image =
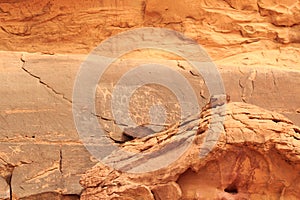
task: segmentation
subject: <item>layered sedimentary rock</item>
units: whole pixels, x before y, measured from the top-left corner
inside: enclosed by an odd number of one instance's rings
[[[22,70],[23,63],[20,53],[11,53],[1,54],[1,80],[2,84],[1,91],[1,119],[0,172],[1,178],[10,187],[1,184],[1,194],[8,194],[7,199],[11,198],[16,199],[54,199],[63,196],[73,195],[78,198],[82,189],[78,183],[81,174],[88,168],[92,166],[94,162],[92,158],[79,141],[76,131],[72,123],[71,104],[56,94],[49,88],[38,81],[38,79],[31,76]],[[79,162],[74,163],[75,160]]]
[[[141,0],[135,1],[123,0],[113,1],[109,0],[97,1],[60,1],[56,0],[28,1],[16,1],[0,0],[0,83],[0,199],[78,199],[83,188],[79,183],[80,176],[98,161],[85,149],[75,127],[72,114],[72,98],[74,81],[80,66],[89,52],[105,39],[127,30],[143,27],[158,27],[176,30],[193,39],[203,46],[216,63],[224,81],[225,90],[230,96],[232,101],[240,101],[257,105],[284,115],[299,126],[300,121],[299,82],[299,61],[300,57],[299,44],[299,1],[251,1],[226,0],[222,1],[189,0],[177,2],[171,1]],[[200,106],[208,101],[209,94],[202,88],[206,86],[200,76],[189,68],[189,64],[179,56],[147,52],[135,52],[124,59],[133,65],[156,61],[166,64],[186,77],[196,89]],[[97,116],[110,137],[116,140],[123,140],[118,132],[110,111],[106,109],[111,97],[111,84],[116,82],[121,75],[120,69],[112,67],[103,80],[104,87],[99,87],[97,95]],[[170,183],[151,188],[159,199],[163,187],[175,192],[169,195],[178,196],[185,193],[177,183]],[[143,108],[143,104],[135,104],[142,92],[137,91],[133,112],[141,114],[140,123],[149,120]],[[159,102],[165,100],[161,94],[150,89],[150,93],[160,96]],[[175,113],[170,120],[177,119],[176,108],[169,106]],[[141,194],[147,194],[148,189],[141,188]]]
[[[31,197],[39,194],[57,196],[74,194],[80,195],[82,188],[79,184],[79,177],[97,162],[82,144],[75,127],[71,107],[73,85],[77,72],[85,56],[79,55],[45,55],[41,54],[2,52],[1,81],[6,86],[1,88],[1,147],[1,175],[7,184],[11,186],[12,195],[16,198],[22,198]],[[219,70],[224,81],[225,88],[232,101],[242,101],[257,105],[288,116],[293,122],[299,125],[298,99],[299,72],[295,70],[265,67],[227,66],[218,66]],[[198,95],[200,105],[204,104],[210,96],[206,91],[201,91],[205,85],[199,76],[195,72],[191,72],[188,63],[180,60],[158,60],[157,62],[161,61],[174,70],[184,75],[191,83]],[[100,122],[104,127],[108,134],[111,132],[116,133],[119,138],[121,132],[115,132],[115,124],[108,106],[102,102],[110,103],[111,92],[105,95],[100,89],[97,93],[97,114]],[[104,77],[102,84],[109,90],[113,82],[117,81],[120,76],[120,71],[113,67]],[[134,107],[143,118],[147,119],[148,115],[144,108],[150,105],[140,104],[139,93],[135,94],[132,99]],[[134,64],[149,61],[133,60],[126,60]],[[169,95],[166,101],[170,101]],[[148,100],[143,103],[152,102]],[[162,95],[161,100],[165,100]]]
[[[163,167],[155,171],[142,173],[127,173],[125,168],[114,169],[99,163],[83,176],[81,183],[85,189],[80,199],[150,199],[233,199],[299,199],[300,159],[300,129],[288,119],[281,115],[250,104],[233,102],[226,105],[226,110],[220,106],[204,109],[197,121],[199,127],[194,138],[190,131],[178,132],[173,135],[169,132],[176,132],[175,129],[151,135],[146,138],[128,141],[123,146],[126,150],[145,155],[149,153],[153,155],[158,151],[157,146],[161,148],[167,147],[166,152],[159,154],[167,160],[178,152],[176,150],[185,142],[176,143],[176,149],[167,146],[178,140],[173,137],[180,137],[186,141],[192,138],[191,143],[186,152],[170,165],[165,168],[162,163],[155,163]],[[129,171],[144,165],[150,165],[157,161],[155,156],[145,160],[141,158],[141,162],[133,161],[128,157]],[[215,144],[205,156],[201,158],[201,152],[206,151],[208,143],[215,143],[207,138],[220,132]],[[114,162],[126,163],[126,157]],[[214,120],[214,118],[222,119],[224,116],[224,121]]]
[[[271,50],[286,52],[292,51],[299,56],[298,43],[300,39],[299,32],[299,1],[283,1],[277,0],[273,1],[251,0],[246,1],[232,0],[217,1],[195,0],[189,0],[174,3],[170,0],[162,2],[156,0],[122,1],[112,1],[108,0],[96,1],[72,1],[45,0],[41,1],[0,1],[0,16],[1,24],[0,35],[2,40],[0,49],[6,50],[57,53],[87,53],[103,40],[120,32],[131,29],[145,26],[169,28],[181,32],[197,41],[206,48],[214,60],[226,58],[238,54],[257,51],[256,53],[267,52]]]

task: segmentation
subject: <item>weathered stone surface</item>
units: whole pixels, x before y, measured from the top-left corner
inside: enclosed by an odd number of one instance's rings
[[[82,189],[78,183],[81,175],[89,168],[93,166],[94,161],[87,151],[82,145],[74,144],[64,145],[62,146],[49,143],[47,144],[40,144],[29,142],[21,144],[11,142],[1,143],[0,147],[1,149],[1,158],[4,163],[0,163],[1,173],[7,177],[11,177],[11,182],[12,194],[15,199],[31,199],[38,194],[46,194],[51,193],[51,195],[56,195],[58,199],[63,195],[75,194],[78,195],[81,193]]]
[[[58,197],[62,194],[80,194],[82,188],[78,182],[82,173],[92,166],[95,161],[82,145],[75,129],[71,109],[71,96],[76,73],[84,57],[83,55],[48,55],[11,52],[0,52],[2,57],[0,71],[2,72],[0,78],[5,87],[0,87],[2,98],[0,98],[1,118],[1,157],[5,162],[1,164],[0,171],[1,176],[7,178],[12,174],[13,192],[16,198],[28,198],[42,192],[54,194]],[[254,104],[283,114],[289,117],[294,123],[299,125],[300,119],[298,96],[299,75],[298,70],[282,69],[275,67],[247,66],[218,66],[224,82],[225,88],[232,101],[242,101]],[[200,104],[207,101],[208,93],[200,90],[204,83],[198,77],[191,74],[189,64],[180,60],[161,61],[184,75],[199,92]],[[108,131],[116,131],[114,121],[108,119],[112,117],[107,110],[99,106],[99,120]],[[104,78],[103,83],[107,85],[117,80],[121,72],[112,68]],[[41,177],[37,179],[44,188],[41,190],[36,188],[37,184],[29,183],[31,179],[36,176]],[[62,155],[62,173],[57,165],[53,168],[54,163],[60,162],[60,155]],[[97,103],[103,102],[105,98],[100,91]],[[143,63],[148,61],[136,61],[134,59],[126,63]],[[144,113],[147,120],[147,111],[137,109],[138,113]],[[42,154],[32,153],[32,149],[42,152]],[[45,163],[38,168],[34,167],[37,163]],[[49,69],[47,63],[52,63],[54,67]],[[53,170],[46,174],[52,165]],[[109,102],[109,96],[104,102]],[[21,187],[27,188],[24,192]],[[38,176],[43,173],[45,177]],[[143,104],[138,106],[143,109]],[[169,110],[174,110],[170,105]],[[25,173],[30,169],[31,173]],[[25,145],[29,143],[34,146]],[[171,123],[176,118],[170,120]],[[11,155],[8,159],[7,155]]]
[[[18,199],[19,198],[27,197],[39,193],[52,192],[58,192],[62,187],[60,167],[60,151],[59,146],[49,145],[28,144],[22,145],[15,145],[7,144],[16,151],[13,153],[15,154],[14,159],[19,157],[21,162],[16,164],[12,173],[11,183],[13,196]]]
[[[56,93],[55,87],[62,83],[62,80],[56,81],[54,80],[57,75],[50,72],[44,65],[49,61],[46,55],[41,57],[31,54],[26,55],[32,58],[30,64],[26,63],[25,56],[21,53],[10,52],[10,53],[1,52],[0,71],[0,79],[3,84],[0,88],[1,97],[0,102],[0,176],[9,181],[12,191],[13,198],[18,199],[29,199],[40,198],[37,194],[42,194],[46,197],[49,193],[56,198],[69,195],[80,195],[82,188],[79,183],[80,176],[84,171],[92,166],[95,162],[87,151],[80,142],[72,119],[71,104],[68,100],[70,95],[66,97],[62,94]],[[44,78],[40,78],[31,73],[29,66],[36,66],[36,71],[46,69],[47,79],[50,83],[44,82]],[[55,60],[50,61],[57,66],[66,66],[66,60],[56,62]],[[67,87],[71,86],[71,81],[65,79]],[[70,72],[63,71],[62,77]],[[63,92],[70,90],[64,89]],[[75,159],[78,163],[74,164]]]
[[[225,62],[226,65],[219,65],[218,69],[223,79],[226,92],[230,96],[232,101],[242,101],[260,106],[264,108],[284,114],[293,119],[294,123],[300,126],[300,115],[298,111],[300,103],[298,96],[300,91],[297,86],[300,82],[299,77],[299,71],[295,69],[281,68],[274,64],[261,66],[256,64],[248,66],[243,66],[243,64],[236,62],[234,67]],[[73,85],[76,75],[81,63],[84,59],[84,55],[45,55],[24,53],[22,58],[26,63],[13,60],[18,63],[31,74],[21,74],[28,79],[32,77],[31,81],[41,81],[34,76],[39,77],[44,84],[41,83],[40,91],[35,91],[37,99],[40,92],[44,97],[43,90],[49,90],[51,97],[55,94],[56,101],[64,102],[54,104],[55,108],[51,108],[52,99],[47,100],[46,107],[41,108],[40,112],[44,113],[47,111],[46,119],[53,117],[61,121],[64,127],[51,127],[51,123],[43,127],[47,131],[51,130],[51,137],[59,131],[61,137],[66,131],[68,132],[67,139],[71,138],[78,139],[77,134],[74,128],[72,118],[63,117],[70,114],[71,110],[61,109],[58,104],[68,104],[72,97]],[[105,122],[105,119],[113,119],[112,113],[106,109],[111,101],[111,94],[113,90],[112,84],[115,84],[124,72],[134,66],[149,62],[149,60],[126,59],[126,69],[118,68],[124,66],[124,61],[109,68],[103,79],[99,84],[104,85],[98,90],[96,102],[100,116],[106,118],[99,121]],[[193,75],[188,71],[193,70],[188,63],[180,60],[170,60],[168,61],[159,59],[155,62],[166,64],[184,75],[191,83],[195,90],[200,90],[199,99],[201,99],[199,104],[204,105],[209,95],[205,89],[205,84],[201,78]],[[133,112],[144,113],[148,113],[147,110],[138,109],[135,107],[152,106],[145,103],[142,105],[131,106],[136,108]],[[106,121],[105,129],[109,131],[117,131],[112,128],[113,124]],[[49,69],[46,67],[49,63],[54,63],[57,67]],[[20,85],[14,89],[18,89],[19,94],[23,90],[27,89]],[[141,94],[137,93],[135,101],[141,101],[138,98]],[[299,65],[291,63],[291,67],[297,68]],[[9,102],[14,106],[18,102]],[[12,116],[18,114],[11,111]],[[168,109],[176,110],[175,106]],[[60,109],[60,114],[54,114]],[[14,93],[15,97],[16,100],[18,95]],[[7,94],[8,88],[4,88]],[[8,54],[3,52],[4,57]],[[52,110],[53,116],[49,114]],[[299,55],[291,52],[292,55]],[[17,59],[19,55],[13,57]],[[176,103],[172,102],[169,98],[168,102]],[[15,126],[16,132],[18,126]],[[175,119],[170,120],[175,122]],[[12,61],[11,59],[6,62]],[[159,95],[155,93],[153,95]]]
[[[300,126],[300,116],[297,110],[300,104],[299,97],[298,99],[299,93],[298,88],[294,88],[292,85],[299,81],[298,70],[279,70],[278,68],[266,67],[248,67],[220,66],[220,71],[225,85],[226,91],[230,96],[232,101],[242,101],[248,103],[254,104],[272,111],[275,111],[284,115],[291,119],[296,125]]]
[[[85,189],[80,199],[96,199],[100,197],[104,199],[122,199],[122,193],[129,195],[128,198],[136,199],[135,194],[129,192],[137,186],[151,189],[154,195],[151,199],[168,199],[171,194],[176,199],[298,199],[300,162],[300,128],[294,125],[290,120],[279,114],[249,104],[233,102],[226,105],[226,112],[219,106],[213,109],[204,110],[199,119],[199,130],[188,150],[176,161],[167,167],[152,172],[142,173],[127,173],[112,169],[99,163],[85,174],[82,178],[81,183]],[[157,151],[157,144],[148,139],[140,144],[139,139],[123,143],[127,150],[139,151],[144,153]],[[221,132],[221,134],[212,150],[203,158],[199,158],[199,154],[206,146],[202,144],[210,134],[214,134]],[[222,123],[222,129],[209,129],[214,123]],[[212,119],[217,116],[225,116],[224,123]],[[185,132],[177,134],[187,138],[193,136]],[[169,144],[173,141],[171,136],[163,141]],[[144,164],[135,162],[131,167],[137,167]],[[155,162],[155,159],[149,158],[148,163]],[[150,137],[155,138],[161,134],[157,133]],[[147,140],[150,146],[145,149],[142,148],[147,144]],[[162,188],[171,187],[164,192]],[[175,154],[174,149],[168,149]]]
[[[10,198],[10,189],[9,185],[5,179],[1,177],[0,178],[0,200],[6,200]]]
[[[62,194],[67,194],[80,195],[82,191],[82,187],[80,186],[79,181],[82,175],[85,171],[93,166],[94,166],[97,161],[86,149],[82,144],[74,144],[70,143],[70,144],[67,143],[62,145],[61,152],[61,169],[63,186],[62,189]]]
[[[150,128],[149,128],[145,126],[136,126],[138,127],[125,128],[123,134],[129,136],[133,138],[141,138],[152,134],[156,132]]]
[[[153,195],[154,195],[154,199],[159,200],[178,200],[180,199],[182,195],[181,190],[178,184],[174,182],[170,182],[170,183],[159,185],[154,186],[151,191],[152,191]]]
[[[78,182],[82,173],[96,162],[80,142],[72,117],[72,102],[73,84],[81,62],[85,59],[87,54],[102,41],[123,31],[146,26],[167,28],[181,32],[203,45],[217,65],[224,81],[225,88],[232,101],[244,101],[283,114],[300,127],[299,89],[300,31],[299,19],[300,1],[258,0],[229,0],[217,1],[195,0],[178,1],[138,0],[132,1],[128,0],[116,1],[106,0],[96,1],[92,0],[64,1],[54,0],[14,1],[0,0],[0,121],[0,177],[11,183],[14,198],[29,199],[77,199],[82,189]],[[166,64],[184,75],[196,89],[200,105],[206,103],[209,97],[202,79],[190,68],[188,63],[178,56],[149,50],[134,52],[119,59],[115,66],[120,68],[109,70],[103,80],[104,85],[97,88],[96,104],[99,121],[110,136],[119,142],[123,142],[129,138],[124,138],[111,113],[108,109],[111,97],[112,86],[128,68],[124,67],[156,61]],[[170,113],[167,123],[159,126],[165,128],[178,119],[179,108],[170,92],[162,88],[157,92],[150,88],[137,90],[132,102],[136,103],[146,96],[157,96],[157,99],[152,99],[144,103],[132,104],[131,113],[139,113],[131,117],[140,124],[150,123],[146,115],[153,102],[164,102],[165,96],[169,96],[167,108]],[[140,147],[138,142],[134,145],[137,150],[150,147],[156,140],[152,139],[150,144]],[[286,194],[292,189],[283,189],[281,193]],[[146,194],[149,189],[137,188]],[[243,137],[236,133],[236,138],[242,141]],[[187,171],[187,177],[197,175]],[[232,198],[226,193],[224,198]],[[159,140],[166,138],[163,134]],[[234,192],[234,188],[228,188]],[[234,159],[238,156],[233,154]]]
[[[82,189],[79,184],[79,180],[82,174],[89,168],[93,166],[95,161],[82,145],[74,144],[65,144],[61,146],[49,143],[45,144],[32,143],[32,141],[28,141],[27,143],[2,142],[0,146],[1,152],[1,161],[0,163],[1,175],[11,182],[12,194],[15,199],[34,199],[34,195],[38,199],[37,194],[50,194],[56,196],[60,199],[60,196],[74,195],[78,195],[81,193]]]
[[[40,193],[29,197],[21,198],[21,200],[39,200],[43,199],[60,200],[79,200],[80,198],[80,196],[78,195],[62,195],[58,193],[49,192],[47,193]]]
[[[190,0],[175,3],[171,0],[167,0],[163,2],[157,0],[119,1],[113,2],[109,0],[95,1],[91,0],[85,1],[81,0],[76,2],[55,0],[53,1],[44,0],[36,2],[28,1],[0,2],[0,18],[1,24],[0,35],[2,39],[0,49],[5,50],[53,53],[87,53],[105,39],[125,30],[146,26],[167,28],[179,31],[196,40],[206,48],[211,56],[216,60],[243,53],[258,51],[267,52],[283,47],[282,52],[286,51],[286,44],[289,44],[299,50],[299,14],[300,4],[298,0],[281,1],[249,0],[245,1],[237,0],[210,1],[202,0]]]

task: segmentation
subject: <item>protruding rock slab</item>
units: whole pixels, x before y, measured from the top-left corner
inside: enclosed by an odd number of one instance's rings
[[[131,193],[138,188],[148,188],[143,190],[151,190],[153,195],[148,195],[146,199],[182,199],[186,200],[197,199],[280,199],[299,199],[300,182],[300,128],[296,126],[288,119],[277,113],[266,110],[256,106],[244,103],[228,103],[225,110],[220,106],[202,111],[199,121],[199,129],[188,150],[174,162],[168,166],[155,171],[142,173],[128,173],[105,166],[100,162],[82,177],[81,183],[85,189],[81,196],[81,200],[100,199],[123,199],[123,193],[129,199],[134,199],[138,193]],[[150,152],[155,153],[159,144],[154,142],[151,138],[161,137],[161,133],[156,133],[145,139],[137,139],[123,143],[126,150],[142,153]],[[163,142],[171,144],[173,137],[181,137],[183,133],[179,133],[165,138]],[[215,143],[208,139],[212,137],[207,134],[216,135],[220,134]],[[211,151],[204,157],[199,157],[199,153],[207,149]],[[224,122],[213,120],[218,116],[224,116]],[[144,163],[134,162],[131,167],[137,167]],[[221,128],[212,128],[215,124],[222,124]],[[156,159],[150,158],[144,161],[150,163]],[[177,151],[170,150],[169,155]],[[208,144],[215,144],[210,149]],[[185,137],[192,137],[191,134]],[[163,133],[168,135],[168,131]]]

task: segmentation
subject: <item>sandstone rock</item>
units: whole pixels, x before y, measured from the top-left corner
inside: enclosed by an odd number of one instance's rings
[[[257,2],[260,9],[260,13],[264,16],[267,16],[274,25],[279,25],[290,26],[297,25],[299,22],[300,17],[299,10],[299,2],[297,1],[288,1],[284,2],[276,1],[264,1],[260,0]]]
[[[108,0],[98,1],[77,1],[76,5],[68,1],[63,2],[56,0],[52,1],[42,0],[38,4],[34,1],[22,2],[0,2],[0,17],[1,23],[0,35],[3,39],[0,45],[0,50],[13,51],[42,52],[47,54],[62,53],[87,53],[105,39],[125,30],[147,26],[168,28],[182,32],[196,40],[205,47],[214,60],[217,60],[243,53],[258,51],[267,52],[271,50],[276,50],[280,47],[285,48],[287,43],[299,50],[299,32],[297,26],[299,22],[299,1],[293,1],[249,0],[245,1],[237,0],[210,1],[200,0],[190,0],[175,3],[170,0],[162,2],[156,0],[120,1],[112,2]]]
[[[40,193],[29,197],[23,198],[21,199],[24,200],[39,200],[43,199],[60,200],[78,200],[80,199],[79,195],[63,195],[55,193],[49,192],[47,193]]]
[[[5,179],[0,177],[0,199],[2,200],[6,200],[10,199],[10,188],[6,180]]]
[[[5,86],[0,89],[3,98],[0,98],[1,148],[1,157],[5,160],[0,162],[0,176],[6,178],[12,175],[13,193],[17,198],[32,198],[42,191],[60,197],[61,195],[80,194],[82,189],[78,182],[81,175],[96,162],[80,142],[73,120],[70,103],[75,75],[83,59],[84,55],[48,55],[12,52],[1,52],[0,70],[6,73],[0,73],[0,78]],[[272,67],[272,63],[263,67],[256,64],[246,63],[250,66],[229,66],[224,60],[225,66],[220,65],[219,70],[223,78],[226,91],[230,96],[232,101],[243,101],[260,106],[285,115],[291,119],[295,124],[299,125],[300,119],[298,98],[299,72],[295,69],[284,69],[277,67]],[[199,77],[191,74],[189,64],[180,60],[167,60],[162,62],[183,74],[199,92],[200,105],[207,101],[209,95],[205,90],[201,92],[204,84]],[[108,111],[99,106],[99,122],[104,124],[106,130],[115,131],[112,127],[116,126]],[[24,181],[46,172],[53,167],[54,162],[57,166],[44,177],[38,176],[37,181],[43,181],[44,190],[34,189],[37,185]],[[122,75],[121,71],[111,69],[103,81],[108,85]],[[97,103],[108,102],[109,98],[103,97],[100,89]],[[147,145],[139,147],[144,149],[156,144],[156,139],[152,138]],[[149,61],[139,61],[127,59],[128,66]],[[147,110],[137,109],[137,113],[145,113],[144,119],[147,119]],[[62,157],[62,174],[59,169],[60,153]],[[175,108],[170,105],[169,110],[173,111],[172,116],[176,116]],[[48,69],[48,63],[55,63],[55,67]],[[34,167],[38,163],[45,163],[38,168]],[[140,108],[151,107],[151,103],[144,107],[141,103]],[[176,117],[170,118],[170,122],[176,121]],[[33,148],[35,152],[39,151],[44,153],[32,153]],[[20,187],[27,188],[25,192]],[[24,173],[30,170],[35,169],[29,173]],[[162,135],[161,140],[167,137]],[[290,54],[296,53],[291,50]],[[237,139],[242,136],[236,135]]]
[[[144,173],[128,173],[116,170],[99,163],[85,174],[82,178],[81,183],[85,189],[80,199],[96,199],[100,197],[104,199],[122,199],[122,193],[126,194],[127,198],[138,199],[130,191],[135,190],[136,186],[152,189],[153,197],[147,195],[147,199],[198,199],[262,199],[267,198],[299,199],[299,187],[297,183],[300,179],[299,173],[300,167],[300,134],[299,127],[295,126],[292,122],[280,114],[274,113],[253,105],[235,102],[227,104],[225,114],[218,105],[215,109],[208,109],[203,111],[199,120],[199,130],[191,145],[185,153],[169,166],[155,171]],[[199,154],[205,147],[204,141],[208,142],[209,134],[215,134],[221,132],[216,144],[205,157],[200,158]],[[148,143],[140,143],[136,140],[126,142],[127,150],[140,148],[140,152],[153,152],[157,151],[155,143],[144,151],[142,147]],[[225,116],[225,122],[216,122],[223,124],[223,129],[209,129],[212,125],[214,115]],[[166,141],[172,144],[172,136]],[[155,159],[151,158],[147,162],[154,162]],[[156,133],[151,137],[157,137]],[[176,151],[168,149],[176,153]],[[139,165],[143,163],[135,163]],[[134,163],[133,167],[137,167]]]
[[[24,144],[4,143],[2,142],[0,146],[1,154],[1,160],[0,164],[1,176],[6,178],[10,183],[12,195],[14,199],[22,199],[26,200],[37,199],[62,199],[60,198],[70,199],[79,198],[82,188],[79,184],[79,180],[82,174],[89,168],[93,166],[94,160],[82,145],[68,144],[70,145],[38,144],[31,143]]]
[[[215,1],[197,0],[175,1],[142,0],[132,1],[128,0],[116,1],[107,0],[97,1],[90,0],[68,1],[50,0],[17,1],[0,1],[0,83],[0,180],[5,179],[12,188],[13,197],[21,199],[78,199],[82,189],[78,182],[80,175],[95,163],[95,159],[85,149],[78,136],[72,116],[72,104],[73,84],[80,65],[88,53],[102,41],[123,31],[146,26],[167,28],[178,31],[195,40],[204,47],[217,65],[224,81],[225,88],[232,101],[241,101],[253,104],[287,116],[294,124],[300,126],[299,70],[300,48],[299,1],[257,0],[229,0]],[[122,142],[126,141],[111,112],[107,109],[111,100],[112,87],[128,68],[123,67],[158,61],[167,65],[184,75],[196,89],[200,105],[207,103],[209,95],[205,89],[205,83],[183,58],[169,53],[149,50],[144,50],[125,55],[116,62],[115,67],[122,66],[116,69],[109,70],[103,80],[104,86],[97,87],[97,111],[96,115],[106,131],[115,141]],[[167,108],[169,112],[167,124],[163,124],[163,128],[169,127],[171,123],[178,120],[179,107],[171,93],[160,87],[158,93],[149,88],[138,91],[133,99],[132,113],[148,113],[154,99],[144,104],[138,102],[148,94],[158,97],[155,102],[165,102],[165,96],[169,96]],[[173,126],[170,132],[161,132],[158,138],[146,137],[147,142],[139,140],[123,145],[125,149],[137,151],[146,150],[166,140],[176,132]],[[138,191],[153,198],[149,192],[155,190],[153,185],[134,185],[121,187],[129,196]],[[193,171],[186,171],[181,178],[164,183],[157,181],[157,187],[173,188],[172,184],[180,181],[189,186],[189,177],[196,177]],[[224,194],[223,184],[218,198],[230,199],[234,192],[239,198],[245,198],[231,181]],[[233,138],[227,140],[244,141],[244,132],[251,132],[247,128],[242,131],[237,128]],[[140,124],[146,124],[150,119],[146,116],[132,115],[133,119]],[[282,190],[282,196],[287,195],[290,200],[296,187],[289,186]],[[282,131],[278,124],[268,124],[269,128],[266,132]],[[291,148],[275,141],[277,149],[289,152]],[[270,178],[271,189],[284,187]],[[229,156],[239,161],[247,158],[236,159],[238,149],[233,149]],[[245,150],[245,157],[258,155]],[[201,198],[202,193],[190,191],[197,198]],[[180,186],[182,195],[191,195],[185,190]],[[198,182],[205,188],[218,182],[208,184]],[[257,137],[254,133],[253,137],[262,142],[265,137]],[[286,166],[285,161],[279,162],[273,165]],[[241,123],[231,120],[235,126],[240,127]],[[263,162],[261,156],[252,162]],[[2,191],[7,194],[0,184],[0,200]],[[291,139],[292,144],[298,145],[297,140]],[[211,166],[211,172],[218,172]],[[157,188],[156,197],[161,194]],[[179,193],[173,192],[174,198]],[[264,173],[258,170],[253,173]],[[261,123],[255,125],[259,128]]]
[[[182,195],[181,190],[177,183],[173,182],[171,182],[171,183],[159,185],[157,185],[152,188],[152,192],[154,195],[154,199],[159,200],[164,200],[162,199],[169,200],[179,200]]]
[[[95,164],[97,160],[91,155],[83,145],[79,143],[80,144],[68,144],[62,145],[61,152],[61,166],[62,180],[63,184],[62,191],[63,197],[64,195],[66,199],[68,194],[70,199],[71,200],[72,200],[72,198],[78,197],[81,193],[83,188],[80,186],[79,182],[80,178],[85,171],[90,168]],[[73,195],[74,197],[71,196]]]
[[[54,192],[58,193],[60,188],[62,188],[62,181],[60,169],[60,161],[59,146],[47,145],[28,144],[26,145],[10,145],[10,147],[15,150],[15,156],[20,159],[20,163],[16,163],[14,169],[12,173],[11,183],[12,187],[12,193],[15,199],[21,198],[20,199],[34,195],[38,193]]]
[[[42,58],[33,54],[25,56],[20,53],[11,52],[7,54],[1,51],[0,72],[0,80],[4,82],[5,87],[0,87],[1,98],[0,99],[0,139],[1,143],[0,148],[0,176],[9,181],[11,188],[11,192],[14,199],[38,199],[72,198],[67,195],[80,195],[82,188],[79,183],[80,176],[87,169],[93,166],[94,160],[79,141],[78,136],[74,127],[71,111],[71,105],[68,99],[71,94],[66,96],[55,93],[55,89],[58,83],[65,79],[67,88],[70,81],[60,76],[62,79],[57,82],[53,78],[58,76],[48,71],[47,81],[53,80],[48,83],[31,73],[29,66],[36,66],[36,71],[43,70],[47,60],[46,56]],[[58,65],[66,65],[66,60]],[[25,62],[29,57],[31,61],[28,63]],[[74,160],[79,162],[74,164]]]
[[[133,138],[140,138],[145,137],[154,133],[156,132],[150,128],[149,128],[145,126],[138,126],[136,127],[125,128],[123,134]]]
[[[129,137],[122,133],[112,132],[110,132],[108,133],[110,138],[114,141],[118,143],[123,143],[123,142],[131,140],[131,137]]]

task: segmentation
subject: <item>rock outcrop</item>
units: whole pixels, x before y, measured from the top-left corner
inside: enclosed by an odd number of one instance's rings
[[[232,102],[226,105],[226,111],[220,107],[204,110],[197,122],[199,126],[191,145],[181,157],[169,166],[155,171],[142,173],[127,173],[123,171],[114,169],[99,163],[86,173],[82,178],[81,183],[85,188],[81,196],[81,200],[104,199],[147,199],[151,200],[158,199],[168,199],[172,200],[179,199],[264,199],[299,199],[300,161],[300,128],[294,125],[290,120],[279,114],[249,104]],[[152,134],[146,139],[136,139],[125,143],[123,147],[128,151],[141,153],[158,151],[159,139],[163,135],[170,135],[161,141],[165,146],[175,141],[168,132]],[[205,148],[204,141],[208,142],[209,134],[221,133],[216,144],[205,157],[198,156]],[[156,162],[155,158],[150,158],[141,162],[132,162],[130,168],[137,168],[145,162],[148,164]],[[178,134],[187,140],[194,135],[186,131]],[[171,151],[163,155],[165,159],[169,159],[170,155],[178,153],[173,149],[167,149]],[[223,123],[215,120],[215,115],[225,118]],[[222,123],[222,127],[216,126],[211,123]],[[175,145],[179,148],[180,144]],[[173,129],[171,132],[177,131]]]
[[[292,52],[299,60],[299,45],[300,37],[299,32],[300,4],[298,0],[281,1],[277,0],[226,0],[218,1],[196,0],[188,0],[175,3],[171,0],[162,1],[154,0],[139,0],[135,1],[125,0],[112,1],[108,0],[95,1],[91,0],[78,0],[75,4],[71,1],[44,0],[40,1],[0,1],[0,19],[1,23],[0,34],[1,40],[0,49],[5,50],[53,53],[88,53],[104,39],[126,30],[148,26],[169,28],[181,32],[197,41],[205,47],[214,60],[218,60],[251,52],[255,54],[267,53],[272,50],[277,54],[280,50],[279,61]],[[247,54],[242,56],[246,58]]]
[[[53,198],[61,198],[61,196],[74,195],[79,199],[82,189],[78,181],[82,174],[97,162],[84,147],[79,138],[74,124],[71,107],[73,84],[80,65],[84,59],[84,55],[50,55],[14,52],[1,52],[0,69],[0,75],[3,85],[0,89],[1,93],[0,104],[1,113],[0,122],[1,126],[0,133],[1,148],[0,175],[9,187],[4,186],[5,194],[11,194],[15,199],[38,197],[42,194],[44,199],[49,195]],[[299,86],[300,81],[299,71],[290,69],[267,66],[225,66],[219,64],[218,68],[223,79],[226,91],[230,96],[232,101],[239,101],[254,104],[289,117],[295,124],[300,125],[299,100]],[[169,60],[163,62],[186,77],[199,93],[199,98],[202,103],[206,102],[209,94],[205,91],[200,91],[203,84],[200,77],[191,72],[188,63],[180,60]],[[111,116],[110,112],[101,106],[110,99],[111,92],[104,96],[99,90],[97,102],[100,106],[98,112],[100,123],[104,124],[109,133],[115,125],[113,121],[109,120]],[[104,84],[110,85],[120,76],[119,71],[112,68],[105,77]],[[146,115],[145,110],[136,110]],[[132,60],[133,64],[141,62]],[[144,105],[134,104],[141,108]],[[7,193],[6,190],[12,191]]]
[[[197,0],[174,1],[142,0],[78,0],[74,1],[44,0],[0,0],[0,177],[0,199],[79,199],[83,188],[78,182],[82,174],[98,162],[85,148],[77,133],[72,114],[72,98],[74,82],[81,63],[86,59],[87,54],[101,42],[108,38],[124,31],[142,27],[160,27],[178,31],[195,40],[203,46],[217,65],[224,82],[225,89],[233,101],[253,104],[288,117],[295,124],[300,127],[300,77],[299,73],[300,47],[300,1],[289,0],[285,1],[273,0],[225,0],[219,1]],[[161,62],[185,76],[192,84],[198,96],[200,104],[206,103],[210,95],[204,90],[205,84],[201,77],[190,68],[188,63],[178,56],[154,51],[136,51],[119,59],[133,65],[154,61]],[[130,139],[132,134],[124,138],[116,130],[116,124],[107,108],[111,98],[111,84],[116,82],[121,75],[121,68],[111,67],[102,83],[107,87],[98,87],[97,102],[98,107],[96,115],[110,137],[119,142]],[[149,198],[162,198],[166,190],[170,191],[169,197],[175,199],[180,196],[188,196],[185,189],[190,187],[182,185],[194,171],[185,170],[176,171],[177,177],[168,182],[144,183],[135,190],[129,185],[123,188],[129,196],[137,190],[142,195],[150,194]],[[288,160],[277,163],[268,162],[265,166],[296,166],[297,161]],[[248,159],[238,157],[239,147],[229,150],[228,156],[239,161]],[[146,113],[144,108],[151,105],[135,104],[135,113]],[[178,108],[171,101],[169,108],[176,121]],[[295,190],[288,186],[288,175],[284,180],[287,187],[282,192],[283,196]],[[91,186],[83,182],[86,189],[83,198],[91,197]],[[223,153],[215,154],[208,158],[212,160],[227,155],[225,145]],[[171,96],[166,89],[164,95],[160,95],[159,102],[166,102],[165,96]],[[137,91],[133,102],[137,103],[141,91]],[[148,120],[147,115],[142,118],[136,118],[143,122]],[[220,190],[223,191],[228,182],[224,181]],[[292,146],[284,146],[288,151],[293,150]],[[294,170],[289,168],[278,175]],[[245,190],[238,187],[238,194]],[[278,188],[283,186],[270,182]],[[251,155],[246,148],[245,155]],[[153,96],[158,93],[151,90]],[[272,156],[278,156],[266,150]],[[251,147],[256,145],[250,141]],[[258,161],[264,162],[259,156]],[[230,188],[226,191],[236,191]]]

